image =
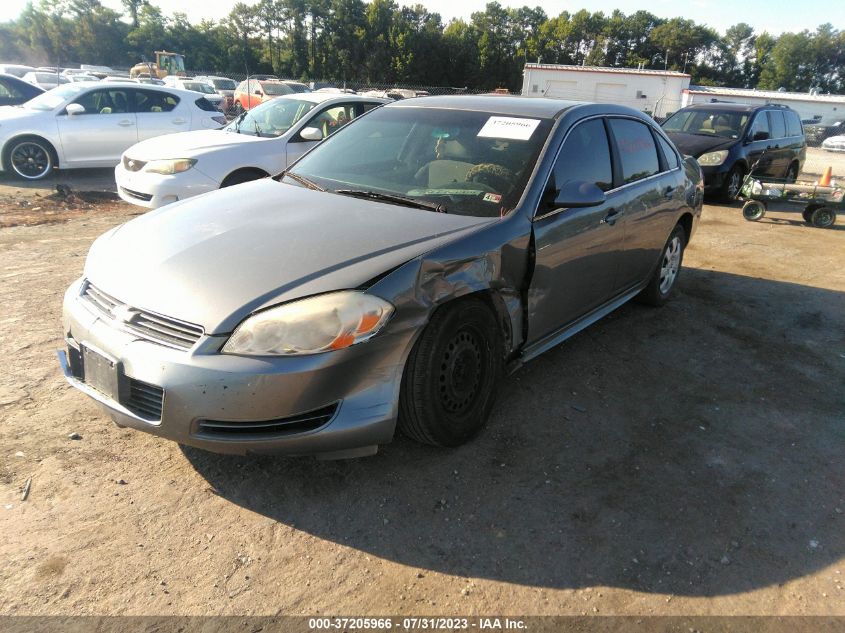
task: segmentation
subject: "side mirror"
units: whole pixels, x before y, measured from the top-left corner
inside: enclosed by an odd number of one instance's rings
[[[66,106],[65,110],[67,114],[72,116],[77,115],[84,114],[86,110],[81,104],[75,103],[71,103]]]
[[[300,135],[303,140],[308,141],[319,141],[323,139],[323,135],[322,131],[318,128],[314,127],[306,127],[301,130]]]
[[[557,192],[551,206],[555,209],[564,208],[581,208],[598,206],[606,202],[606,198],[605,194],[596,184],[584,181],[579,181],[567,181],[563,185]]]
[[[262,91],[258,90],[255,93],[256,96],[263,97],[264,95]]]
[[[762,131],[757,131],[759,132],[755,132],[752,138],[752,141],[761,141],[768,140],[770,137],[768,132]]]

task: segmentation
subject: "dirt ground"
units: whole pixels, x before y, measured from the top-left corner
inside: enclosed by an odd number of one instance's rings
[[[126,204],[97,202],[42,226],[8,219],[21,210],[0,200],[0,310],[0,440],[0,614],[381,614],[562,614],[845,615],[845,218],[831,231],[805,227],[796,212],[773,213],[761,223],[744,222],[737,207],[709,205],[687,255],[676,298],[661,310],[630,304],[507,378],[488,428],[469,445],[453,450],[437,450],[398,438],[372,458],[344,462],[216,456],[113,426],[93,403],[64,383],[54,353],[62,345],[60,313],[63,290],[79,273],[92,238],[137,212]],[[61,200],[47,205],[61,216]]]

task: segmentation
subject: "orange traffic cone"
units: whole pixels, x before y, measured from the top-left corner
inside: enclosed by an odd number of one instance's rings
[[[832,167],[828,166],[823,173],[821,177],[818,182],[818,186],[826,186],[824,187],[830,186],[832,175]]]

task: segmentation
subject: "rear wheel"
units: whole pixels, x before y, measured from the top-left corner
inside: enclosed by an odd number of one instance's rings
[[[766,212],[766,207],[762,202],[754,200],[750,200],[743,205],[742,212],[744,218],[749,221],[757,221],[764,217]]]
[[[675,287],[681,268],[686,241],[686,233],[682,225],[676,225],[669,237],[661,254],[659,263],[645,289],[638,295],[638,299],[644,303],[654,306],[662,306],[668,301]]]
[[[785,178],[787,183],[793,183],[797,180],[799,172],[799,167],[797,163],[792,163],[787,170]]]
[[[836,211],[829,207],[821,207],[812,211],[810,218],[810,221],[813,226],[819,228],[828,228],[834,224],[836,220]]]
[[[745,173],[744,168],[740,165],[735,165],[725,177],[721,190],[721,196],[724,201],[729,202],[733,202],[737,197],[741,190]]]
[[[440,446],[456,446],[465,442],[482,428],[492,410],[496,385],[501,375],[503,360],[503,344],[497,321],[492,311],[484,301],[478,298],[469,298],[443,307],[437,310],[409,355],[402,381],[399,409],[399,428],[405,435],[419,442]]]

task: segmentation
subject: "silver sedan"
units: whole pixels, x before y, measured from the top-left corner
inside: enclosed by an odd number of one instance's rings
[[[68,382],[100,403],[118,424],[218,452],[312,454],[331,459],[372,454],[399,430],[420,441],[443,446],[462,444],[481,429],[494,406],[497,383],[503,371],[515,369],[635,297],[657,306],[668,300],[677,284],[683,253],[700,217],[703,183],[698,163],[682,157],[650,118],[625,107],[509,97],[431,97],[394,103],[360,117],[314,148],[278,178],[245,183],[156,210],[104,234],[91,247],[82,277],[67,290],[64,303],[65,348],[58,354]]]

